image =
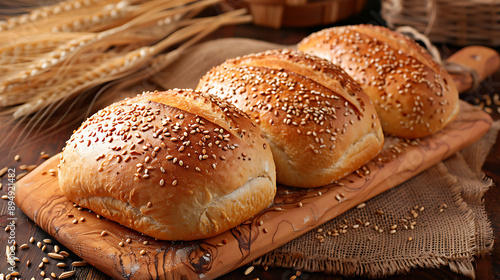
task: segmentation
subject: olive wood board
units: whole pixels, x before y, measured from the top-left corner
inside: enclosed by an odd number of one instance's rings
[[[419,140],[410,140],[388,137],[381,153],[362,168],[333,184],[315,189],[299,189],[278,185],[278,192],[273,205],[237,227],[212,238],[194,241],[166,241],[156,240],[104,218],[99,218],[89,210],[76,208],[60,191],[57,178],[50,170],[57,170],[59,156],[55,155],[17,182],[15,201],[18,207],[32,220],[66,247],[98,269],[116,279],[212,279],[239,267],[299,236],[379,194],[394,187],[478,140],[491,126],[492,120],[489,115],[465,102],[461,102],[461,112],[458,119],[436,134]],[[185,84],[196,82],[199,76],[192,72],[191,78],[184,80]],[[171,69],[181,68],[178,63],[168,68],[173,73],[181,73]],[[225,55],[230,57],[235,54],[228,51]],[[189,67],[202,69],[200,64]],[[212,61],[213,66],[221,61]],[[202,61],[209,66],[210,62]],[[226,44],[219,48],[227,48]],[[107,234],[102,236],[104,230]]]

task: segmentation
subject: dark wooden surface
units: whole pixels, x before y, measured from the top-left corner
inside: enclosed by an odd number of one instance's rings
[[[44,124],[37,124],[36,129],[31,129],[26,122],[14,122],[8,118],[1,118],[0,123],[0,167],[11,167],[16,175],[23,173],[22,165],[41,164],[45,159],[41,156],[42,152],[51,156],[59,152],[73,131],[87,115],[98,108],[93,108],[81,110],[76,106],[73,113],[63,117],[57,114]],[[0,273],[7,274],[10,266],[6,261],[3,248],[7,245],[13,232],[18,246],[15,256],[19,258],[17,265],[23,279],[42,279],[46,278],[55,279],[49,275],[53,272],[58,275],[66,269],[56,267],[56,261],[52,259],[41,270],[38,266],[47,252],[52,251],[56,243],[46,244],[47,248],[44,252],[34,244],[30,244],[29,249],[19,249],[19,245],[29,242],[29,237],[34,237],[35,243],[51,237],[40,229],[17,208],[11,216],[8,210],[8,200],[1,199],[0,204],[0,224],[2,228],[0,232]],[[500,236],[500,190],[496,187],[492,187],[485,195],[486,210],[492,223],[495,235],[496,244],[490,256],[476,257],[476,279],[500,279],[500,250],[498,244]],[[324,27],[276,30],[246,25],[221,29],[207,39],[230,37],[247,37],[282,44],[295,44],[310,33]],[[221,280],[238,279],[288,279],[297,273],[292,269],[269,268],[266,272],[263,268],[256,267],[249,275],[245,276],[244,272],[248,265],[220,277]],[[491,98],[500,92],[500,70],[491,77],[486,79],[474,93],[461,97],[469,102],[486,103],[487,95]],[[444,268],[442,269],[415,269],[410,274],[391,277],[387,279],[468,279]],[[484,172],[496,182],[500,182],[500,136],[488,157],[483,168]],[[75,275],[72,279],[110,279],[105,274],[91,267],[78,267]],[[362,16],[351,20],[351,22],[382,23],[377,10],[368,10]],[[316,273],[302,272],[297,279],[352,279],[345,277]],[[445,57],[454,52],[457,48],[452,46],[438,45]],[[1,178],[3,187],[0,191],[0,195],[6,195],[8,191],[8,173]],[[495,120],[500,119],[499,109],[500,105],[492,104],[491,114]],[[10,223],[13,217],[16,222],[16,228],[11,232],[6,232],[2,230]],[[78,104],[88,104],[92,98],[92,93],[87,96],[82,96]],[[69,265],[79,258],[72,254],[68,259],[62,261]],[[19,161],[14,160],[15,155],[19,155]],[[40,276],[42,271],[46,273],[45,277]],[[32,263],[27,265],[28,260]]]

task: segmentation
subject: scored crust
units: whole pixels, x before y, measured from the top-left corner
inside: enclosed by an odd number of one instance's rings
[[[439,131],[456,118],[459,111],[458,92],[450,75],[442,66],[435,62],[428,52],[410,38],[404,35],[384,27],[369,25],[355,25],[329,28],[312,34],[301,41],[298,45],[298,49],[327,59],[342,68],[358,82],[373,101],[381,121],[384,132],[391,135],[407,138],[419,138],[427,136]]]
[[[378,154],[382,147],[384,139],[376,112],[370,100],[357,83],[338,67],[323,59],[292,50],[276,50],[230,59],[212,69],[200,80],[197,89],[219,96],[246,112],[261,129],[270,143],[276,165],[278,183],[298,187],[320,187],[334,182],[359,168]]]
[[[273,201],[276,190],[275,167],[270,149],[259,128],[254,125],[246,115],[233,106],[213,97],[189,90],[175,90],[163,92],[149,92],[111,105],[101,110],[85,121],[71,137],[63,151],[59,169],[59,181],[61,190],[70,200],[107,218],[155,238],[167,240],[189,240],[205,238],[216,235],[243,222],[270,205]]]

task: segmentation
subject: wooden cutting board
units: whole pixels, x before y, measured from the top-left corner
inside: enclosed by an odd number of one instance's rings
[[[59,156],[53,157],[27,175],[17,183],[15,201],[19,208],[42,228],[69,249],[94,266],[116,279],[212,279],[245,264],[320,225],[363,202],[399,184],[476,141],[490,128],[492,120],[486,113],[462,101],[460,117],[441,132],[418,141],[408,141],[395,138],[387,138],[384,150],[377,157],[362,168],[335,184],[314,189],[298,189],[280,186],[273,206],[233,229],[213,238],[188,242],[173,242],[156,240],[103,218],[99,218],[88,210],[76,207],[64,197],[59,188],[56,173]],[[252,41],[253,45],[239,45],[245,48],[232,48],[239,40],[233,39],[216,43],[211,42],[194,48],[188,54],[165,70],[162,84],[166,87],[194,87],[198,79],[212,66],[222,62],[225,58],[276,47],[271,44]],[[121,99],[120,94],[114,94],[111,99]],[[196,60],[202,57],[209,58],[204,60]]]

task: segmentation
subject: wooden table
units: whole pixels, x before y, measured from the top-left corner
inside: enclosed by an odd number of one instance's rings
[[[18,175],[24,172],[22,165],[37,165],[45,161],[46,154],[51,156],[59,152],[73,131],[84,120],[86,110],[80,110],[81,114],[72,114],[68,116],[55,116],[47,123],[43,125],[44,129],[40,130],[26,131],[24,122],[18,125],[7,118],[0,119],[0,168],[7,167],[11,169],[2,178],[3,188],[0,192],[1,196],[7,194],[8,188],[8,173]],[[248,25],[224,28],[211,35],[208,39],[231,37],[241,37],[257,39],[282,44],[295,44],[308,34],[321,28],[300,28],[276,30]],[[36,242],[51,238],[48,234],[42,231],[17,208],[10,214],[8,200],[0,200],[0,225],[3,229],[14,219],[16,220],[15,239],[18,245],[29,242],[30,237],[34,237]],[[64,269],[56,267],[54,259],[41,270],[38,266],[45,255],[39,248],[31,248],[26,250],[18,249],[16,255],[19,259],[19,269],[23,279],[45,279],[40,274],[43,270],[49,279],[55,279],[49,274],[53,272],[58,276]],[[219,278],[222,279],[288,279],[297,272],[290,269],[270,268],[266,271],[257,267],[251,274],[244,276],[247,265]],[[500,248],[496,245],[491,255],[476,259],[476,279],[497,279],[500,275]],[[496,187],[492,187],[487,193],[485,197],[486,208],[494,229],[496,242],[500,242],[500,190]],[[407,275],[393,277],[389,279],[468,279],[465,277],[454,273],[447,269],[416,269]],[[500,93],[500,70],[484,82],[473,96],[462,97],[470,101]],[[500,136],[488,157],[483,169],[487,175],[493,178],[496,182],[500,182]],[[71,279],[111,279],[102,272],[89,266],[77,269],[77,274]],[[351,278],[315,273],[304,272],[296,279],[349,279]],[[4,248],[9,243],[9,233],[2,230],[0,234],[0,248]],[[0,262],[0,273],[8,274],[8,266],[3,256]],[[451,54],[456,49],[446,46],[439,46],[445,56]],[[500,119],[499,107],[493,106],[492,115],[495,120]],[[372,14],[371,18],[352,19],[361,22],[369,22],[377,19]],[[79,258],[72,254],[65,262],[69,264]],[[54,244],[46,244],[48,252],[57,243],[53,240]],[[29,259],[31,263],[30,266],[25,265]],[[90,97],[86,97],[82,102],[88,101]],[[15,160],[17,154],[19,159]]]

